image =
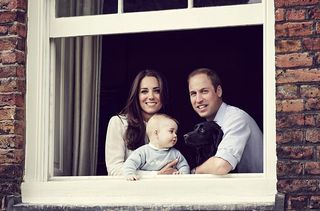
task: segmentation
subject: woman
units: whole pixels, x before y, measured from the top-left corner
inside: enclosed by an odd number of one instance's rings
[[[107,130],[105,154],[108,175],[114,176],[118,175],[122,175],[122,167],[124,162],[131,153],[134,150],[148,142],[145,131],[145,124],[150,118],[154,114],[160,111],[167,101],[168,93],[167,85],[165,80],[158,72],[151,70],[145,70],[138,73],[133,82],[126,105],[119,115],[112,117],[109,122]],[[161,170],[158,174],[170,174],[175,171],[174,166],[177,161],[173,161]]]

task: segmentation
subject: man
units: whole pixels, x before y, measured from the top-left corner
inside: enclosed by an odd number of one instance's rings
[[[201,68],[195,70],[189,74],[188,80],[190,99],[193,109],[197,112],[199,116],[204,118],[208,121],[216,121],[220,126],[224,133],[224,135],[218,147],[217,153],[202,164],[193,169],[193,172],[199,174],[217,174],[221,175],[228,174],[230,171],[235,170],[240,173],[259,173],[263,172],[263,138],[261,130],[256,123],[247,113],[240,109],[226,104],[222,99],[222,88],[220,79],[215,71],[205,68]]]

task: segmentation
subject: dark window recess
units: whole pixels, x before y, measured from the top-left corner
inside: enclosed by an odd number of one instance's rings
[[[124,0],[124,12],[131,12],[150,11],[161,10],[176,9],[187,8],[187,0]]]
[[[97,175],[106,175],[106,170],[104,153],[106,130],[110,117],[119,113],[125,104],[131,84],[136,74],[142,69],[154,69],[159,71],[168,79],[170,99],[164,113],[174,116],[179,122],[178,141],[176,148],[180,150],[192,167],[194,160],[193,150],[184,144],[182,135],[191,130],[197,122],[204,121],[193,110],[189,99],[187,77],[191,70],[201,67],[207,67],[217,70],[222,79],[223,87],[223,98],[226,103],[239,107],[251,115],[257,122],[261,129],[263,129],[263,25],[232,27],[206,29],[161,32],[112,35],[103,36],[100,107],[99,137],[98,170]]]
[[[217,6],[232,5],[245,4],[246,4],[250,1],[248,0],[194,0],[194,7],[200,7]]]

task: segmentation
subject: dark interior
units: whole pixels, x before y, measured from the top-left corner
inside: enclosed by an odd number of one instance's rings
[[[193,128],[196,123],[204,120],[199,118],[192,108],[189,99],[187,81],[188,74],[193,70],[200,67],[208,67],[216,70],[222,78],[223,86],[223,98],[226,103],[241,108],[251,115],[263,130],[263,25],[254,26],[228,27],[211,29],[189,30],[113,35],[103,36],[103,51],[101,81],[99,143],[99,149],[97,175],[107,175],[106,171],[104,154],[106,129],[110,117],[118,113],[123,107],[127,98],[131,84],[138,71],[145,69],[154,69],[160,71],[167,79],[169,84],[170,100],[165,112],[176,118],[180,123],[178,132],[179,138],[176,148],[182,152],[192,167],[194,156],[192,150],[185,146],[182,136]]]

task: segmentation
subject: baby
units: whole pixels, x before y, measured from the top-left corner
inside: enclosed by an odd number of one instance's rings
[[[176,159],[178,161],[176,165],[178,171],[173,174],[190,174],[190,168],[186,160],[182,154],[178,150],[172,147],[177,143],[177,131],[178,127],[177,122],[174,118],[164,114],[154,114],[149,120],[146,126],[146,133],[149,139],[149,144],[144,145],[133,151],[131,155],[128,157],[123,166],[123,174],[127,180],[138,180],[137,170],[148,171],[158,171],[162,169],[167,163]]]

